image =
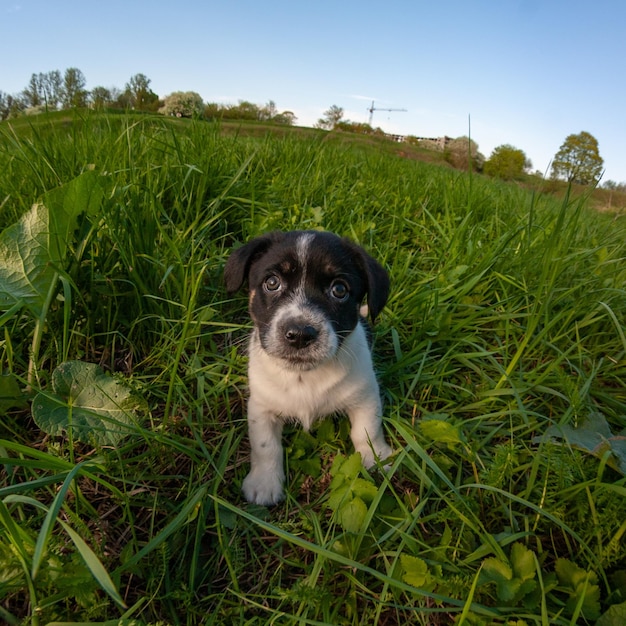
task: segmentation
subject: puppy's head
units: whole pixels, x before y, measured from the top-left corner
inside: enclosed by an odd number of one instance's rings
[[[227,290],[233,294],[247,281],[249,288],[249,311],[256,328],[261,346],[267,353],[282,360],[290,367],[298,369],[311,369],[335,355],[344,340],[354,329],[359,322],[359,310],[366,296],[370,317],[374,320],[386,303],[389,290],[389,278],[383,267],[356,244],[328,232],[308,231],[272,232],[255,238],[232,253],[226,264],[225,279]]]

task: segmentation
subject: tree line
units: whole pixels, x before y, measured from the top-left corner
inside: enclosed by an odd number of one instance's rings
[[[0,91],[0,120],[48,111],[87,107],[98,109],[127,109],[183,117],[198,117],[208,119],[222,119],[268,121],[279,124],[293,125],[297,117],[290,111],[279,111],[273,101],[261,106],[245,101],[235,104],[205,103],[198,93],[191,91],[177,91],[160,98],[150,87],[151,81],[146,75],[139,73],[132,76],[123,88],[98,86],[88,91],[86,78],[80,69],[71,67],[62,73],[58,70],[41,73],[33,73],[26,87],[18,94],[10,94]]]
[[[150,88],[150,79],[142,73],[133,75],[123,88],[97,86],[90,90],[86,88],[87,80],[80,69],[71,66],[62,73],[58,70],[42,73],[33,73],[26,87],[19,94],[7,94],[0,90],[0,120],[44,111],[88,107],[99,109],[115,108],[158,113],[180,117],[196,117],[206,119],[265,121],[292,126],[298,118],[290,111],[279,111],[272,100],[262,106],[242,100],[235,104],[205,103],[198,93],[191,91],[178,91],[161,98]],[[466,137],[460,137],[446,142],[443,158],[455,167],[464,169],[471,168],[489,175],[508,180],[521,179],[531,173],[532,164],[523,150],[508,144],[497,146],[487,160],[479,151],[476,142]],[[584,131],[567,137],[552,160],[551,178],[584,185],[597,185],[603,172],[603,163],[596,138]],[[380,128],[372,128],[369,124],[352,122],[343,118],[343,108],[333,104],[316,123],[318,128],[363,134],[386,135]],[[607,180],[602,187],[618,191],[626,191],[626,184]],[[419,137],[407,136],[406,141],[419,144]]]
[[[509,144],[504,144],[496,147],[487,160],[479,151],[477,142],[467,137],[459,137],[445,142],[443,159],[458,169],[471,169],[491,176],[509,180],[520,180],[531,173],[532,163],[524,151]],[[581,185],[597,185],[603,172],[604,161],[600,155],[597,138],[585,131],[568,135],[551,161],[551,178]],[[324,129],[375,135],[385,134],[380,128],[372,128],[369,124],[352,122],[343,118],[344,110],[336,105],[332,105],[317,122],[316,126]],[[617,191],[626,192],[626,183],[618,183],[609,180],[602,183],[604,188]],[[409,135],[404,140],[410,143],[419,145],[422,141],[417,137]],[[543,177],[542,172],[535,172],[538,176]]]

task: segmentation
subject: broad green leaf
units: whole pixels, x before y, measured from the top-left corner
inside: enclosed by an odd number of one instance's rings
[[[501,601],[514,606],[524,599],[529,601],[526,597],[537,589],[537,583],[534,579],[536,574],[534,564],[534,557],[533,552],[517,541],[512,545],[509,559],[510,563],[506,563],[502,560],[494,557],[486,559],[481,570],[481,584],[495,582],[498,597]]]
[[[427,563],[423,559],[409,555],[401,554],[400,559],[402,570],[402,580],[407,583],[415,587],[429,591],[431,591],[435,588],[436,584],[429,571]]]
[[[360,453],[356,452],[346,458],[339,455],[336,456],[337,467],[334,462],[330,473],[334,476],[341,474],[345,478],[354,478],[360,473],[362,466],[362,461]]]
[[[626,476],[626,437],[623,432],[618,435],[613,434],[605,417],[600,412],[592,412],[577,428],[570,425],[554,425],[549,427],[546,432],[548,436],[564,440],[571,446],[587,452],[600,458],[609,450],[612,454],[609,465]]]
[[[27,405],[17,380],[14,376],[9,374],[10,375],[0,375],[0,415],[4,415],[9,409],[16,408],[23,408]]]
[[[513,572],[510,566],[499,559],[491,557],[485,560],[481,572],[481,583],[492,582],[496,584],[497,597],[502,601],[508,603],[512,602],[518,593],[523,581],[513,576]]]
[[[335,487],[331,484],[328,507],[334,511],[337,511],[342,505],[345,502],[352,498],[351,494],[349,484],[343,483]]]
[[[17,222],[0,233],[0,310],[6,310],[19,304],[25,305],[36,316],[42,309],[51,286],[63,261],[79,215],[83,212],[93,212],[101,202],[102,193],[96,172],[87,172],[64,186],[50,191]]]
[[[52,281],[55,280],[56,272],[50,252],[50,238],[49,217],[47,207],[37,204],[15,224],[4,230],[0,235],[0,309],[5,310],[20,302],[25,305],[36,315],[43,306]]]
[[[59,436],[71,431],[73,438],[85,442],[95,441],[101,445],[114,445],[130,433],[141,403],[126,384],[104,373],[98,365],[77,361],[69,361],[61,364],[52,374],[52,392],[40,392],[35,396],[32,406],[32,415],[38,426],[50,435]]]
[[[73,238],[73,233],[77,224],[77,218],[82,214],[92,215],[99,209],[103,196],[103,192],[100,182],[101,176],[96,171],[89,171],[82,174],[67,184],[51,191],[44,195],[42,202],[48,209],[50,216],[51,252],[53,259],[62,260],[65,256],[68,244]]]
[[[600,613],[600,591],[597,576],[594,572],[588,572],[582,569],[568,559],[560,558],[556,562],[555,569],[560,585],[568,591],[569,597],[566,603],[566,607],[570,614],[573,614],[582,596],[583,597],[582,608],[582,614],[587,619],[595,619],[599,617]]]
[[[360,498],[355,497],[342,505],[339,509],[338,514],[338,520],[342,528],[347,531],[350,532],[358,533],[360,530],[367,514],[367,506]]]
[[[599,618],[601,609],[600,602],[600,590],[598,585],[594,585],[589,582],[585,585],[584,582],[578,585],[575,591],[572,592],[566,603],[566,608],[570,615],[574,613],[581,597],[583,597],[581,613],[587,620]]]
[[[450,444],[457,444],[462,442],[459,427],[447,421],[445,416],[434,415],[429,417],[426,417],[419,422],[419,427],[422,433],[428,438],[433,441]]]
[[[481,572],[482,576],[490,582],[509,581],[513,579],[513,572],[511,567],[503,561],[494,557],[492,557],[485,560]]]
[[[330,474],[333,478],[339,475],[339,471],[345,460],[345,457],[341,454],[337,453],[334,458],[332,465],[330,469]]]
[[[528,580],[534,578],[536,574],[535,567],[535,561],[533,552],[521,543],[516,542],[511,546],[510,560],[514,575],[514,576],[523,580]]]
[[[612,467],[616,467],[622,474],[626,475],[626,430],[622,430],[619,434],[611,437],[608,442],[612,453],[615,459],[615,465]]]
[[[360,498],[367,502],[371,502],[376,496],[378,492],[377,486],[371,481],[360,478],[355,478],[351,486],[351,489],[355,496]]]
[[[601,616],[596,622],[595,626],[623,626],[626,622],[626,602],[611,606]]]

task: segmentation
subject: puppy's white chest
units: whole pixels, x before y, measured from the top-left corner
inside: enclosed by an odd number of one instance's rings
[[[378,392],[371,364],[371,357],[362,328],[358,326],[335,357],[313,369],[303,371],[286,368],[278,361],[267,355],[253,338],[251,345],[249,371],[250,401],[255,403],[262,410],[285,419],[293,418],[299,421],[305,429],[309,429],[316,419],[340,411],[348,409],[360,396]]]

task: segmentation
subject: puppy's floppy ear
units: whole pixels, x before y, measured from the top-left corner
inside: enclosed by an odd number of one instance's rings
[[[370,315],[373,322],[382,310],[386,303],[389,295],[390,285],[390,280],[387,271],[373,258],[366,254],[366,269],[368,281],[368,292],[367,299]]]
[[[230,295],[240,289],[248,277],[250,268],[256,259],[270,248],[274,243],[278,241],[283,237],[283,233],[278,231],[260,236],[253,239],[231,253],[226,263],[224,271],[224,279],[227,291]]]
[[[390,287],[390,280],[387,272],[378,261],[373,258],[359,246],[355,246],[362,263],[362,267],[367,283],[367,301],[370,318],[374,321],[385,305],[388,298]]]

